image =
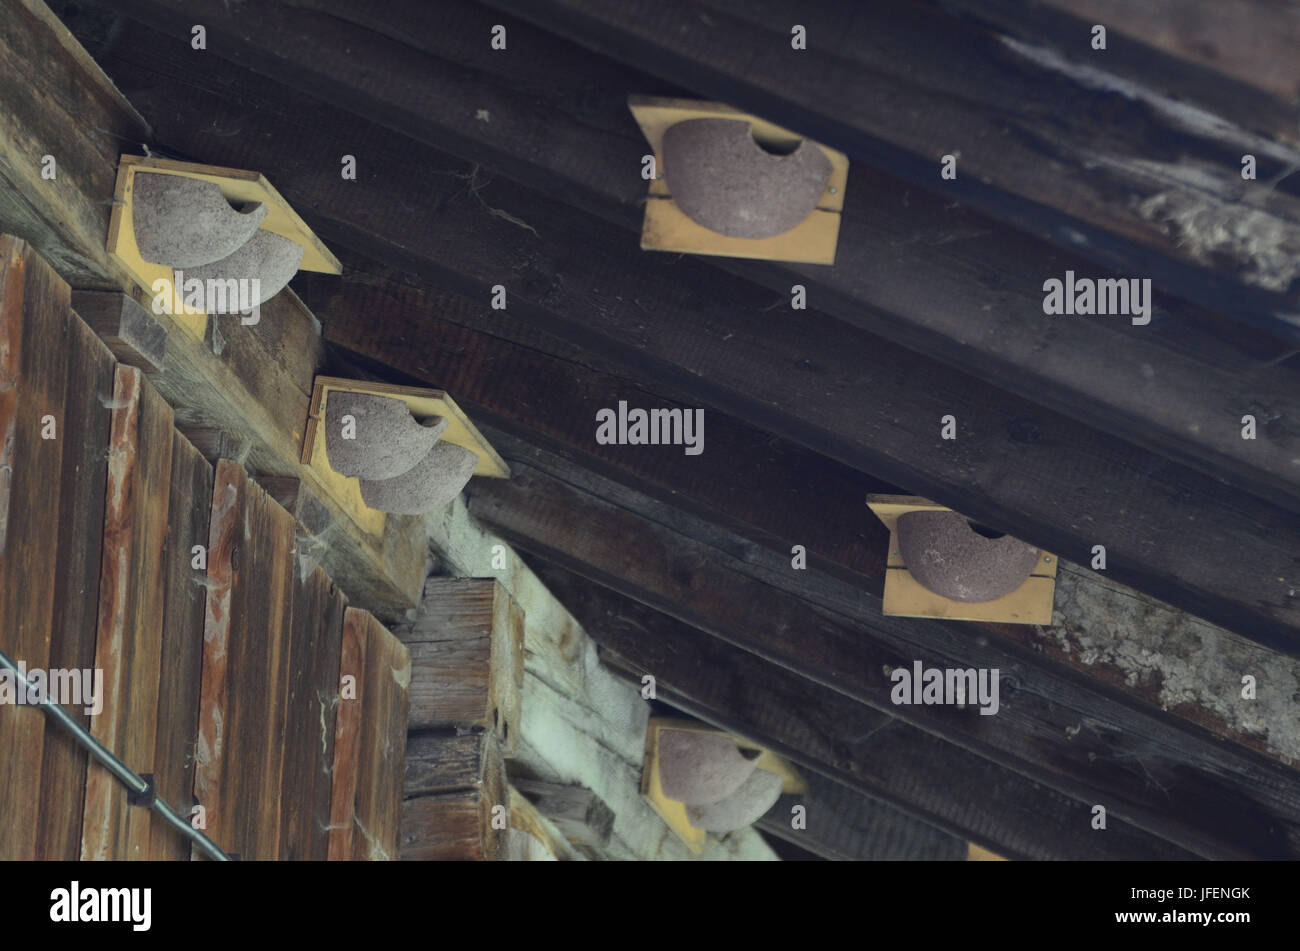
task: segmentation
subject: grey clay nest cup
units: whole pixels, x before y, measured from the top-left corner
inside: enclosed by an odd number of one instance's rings
[[[430,425],[422,425],[412,416],[406,403],[401,400],[370,394],[333,391],[327,395],[325,417],[327,458],[331,467],[342,475],[366,479],[389,479],[407,472],[428,455],[447,425],[446,418],[436,417]],[[344,417],[350,415],[355,419],[355,439],[344,439]]]
[[[775,155],[764,150],[752,137],[749,121],[717,118],[699,118],[682,121],[668,128],[663,135],[663,173],[675,204],[693,221],[725,236],[744,238],[765,238],[790,230],[807,218],[815,209],[833,172],[831,162],[819,147],[805,139],[790,155]]]
[[[765,769],[756,769],[734,793],[714,803],[701,806],[687,806],[688,818],[692,825],[707,831],[721,834],[747,827],[767,812],[779,800],[784,783],[781,777]]]
[[[269,231],[259,230],[247,242],[225,258],[210,264],[185,270],[186,281],[192,278],[204,281],[252,280],[257,279],[259,283],[256,304],[264,303],[281,290],[295,274],[304,253],[303,247],[295,242]],[[234,313],[238,308],[234,304],[219,309],[216,305],[205,308],[212,313]],[[238,300],[238,295],[227,295],[227,301]]]
[[[971,603],[992,601],[1013,591],[1029,578],[1041,555],[1038,549],[1009,536],[991,539],[978,534],[960,513],[946,511],[905,512],[897,521],[897,536],[901,556],[908,571],[923,587],[952,600]]]
[[[150,172],[137,172],[133,179],[132,221],[135,239],[142,258],[150,262],[178,268],[198,267],[221,261],[246,244],[258,229],[269,210],[259,203],[244,212],[233,208],[215,183],[182,176]]]
[[[658,760],[661,786],[665,795],[690,805],[707,805],[721,800],[735,792],[756,769],[756,759],[744,755],[730,738],[714,734],[680,730],[665,729],[659,733]]]
[[[378,481],[362,479],[361,494],[366,505],[394,514],[417,515],[444,507],[456,497],[472,475],[477,465],[478,457],[474,452],[450,443],[438,442],[424,458],[408,471],[393,478]]]

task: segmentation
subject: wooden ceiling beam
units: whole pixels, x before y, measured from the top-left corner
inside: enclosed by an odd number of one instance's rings
[[[655,676],[657,697],[677,709],[770,748],[801,767],[858,790],[954,836],[975,841],[1011,857],[1028,859],[1187,858],[1189,854],[1122,821],[1110,823],[1104,836],[1090,828],[1088,807],[992,762],[730,644],[557,566],[546,557],[532,557],[529,564],[605,651],[617,655],[623,670]]]
[[[792,321],[767,292],[697,261],[641,253],[610,227],[499,179],[485,191],[474,170],[390,132],[291,93],[209,57],[198,89],[195,76],[178,64],[188,54],[137,28],[124,36],[153,50],[147,64],[133,57],[108,57],[115,77],[154,121],[163,142],[233,166],[276,168],[276,183],[323,237],[477,297],[499,282],[508,288],[510,313],[692,397],[918,494],[923,494],[1077,562],[1089,561],[1095,544],[1106,545],[1109,570],[1119,580],[1267,644],[1296,652],[1300,617],[1292,553],[1300,546],[1300,519],[1114,439],[808,310]],[[320,157],[361,152],[364,173],[354,182],[336,182]],[[947,413],[958,415],[960,435],[955,444],[937,439],[940,418]]]
[[[926,158],[915,179],[932,194],[879,170],[855,165],[846,192],[837,266],[831,268],[719,259],[710,262],[787,295],[793,282],[807,286],[813,307],[1031,399],[1300,511],[1300,477],[1291,461],[1300,451],[1300,432],[1282,422],[1300,413],[1300,376],[1270,362],[1287,352],[1275,338],[1262,339],[1225,319],[1241,310],[1248,295],[1240,286],[1204,269],[1184,267],[1160,289],[1194,300],[1195,306],[1161,293],[1149,326],[1133,327],[1126,318],[1045,317],[1043,281],[1067,273],[1112,277],[1081,255],[1103,246],[1102,238],[1058,249],[956,203],[990,190],[966,167],[952,183],[938,177],[938,152]],[[511,178],[628,228],[639,229],[645,193],[639,162],[647,147],[625,106],[627,92],[671,93],[674,88],[483,7],[455,0],[428,9],[418,0],[399,0],[384,19],[374,18],[339,0],[265,4],[256,25],[205,0],[204,22],[223,39],[212,51],[418,140],[501,171]],[[695,80],[696,95],[718,95],[812,135],[822,117],[836,130],[863,109],[885,109],[886,117],[918,111],[857,88],[873,71],[817,49],[806,61],[826,65],[844,96],[801,93],[786,101],[784,80],[763,67],[733,91],[727,58],[721,79],[694,59],[666,76]],[[1106,167],[1079,169],[1037,154],[1035,180],[1048,177],[1052,195],[1080,190],[1121,210],[1127,206],[1094,180]],[[178,20],[179,0],[127,0],[124,8],[189,36],[192,3]],[[736,12],[734,23],[696,0],[705,22],[726,22],[739,42],[759,42],[752,12]],[[952,134],[927,131],[969,157],[994,135],[958,124]],[[1158,274],[1127,247],[1106,258],[1121,276]],[[904,31],[917,28],[914,14],[882,9],[868,14]],[[489,48],[490,25],[504,19],[512,33],[507,54]],[[1017,69],[1000,63],[1000,92],[1014,80],[1042,95]],[[1082,235],[1088,225],[1074,220],[1047,228],[1047,236]],[[1241,440],[1241,418],[1249,413],[1259,420],[1259,439]],[[998,128],[991,163],[1002,162],[1007,136]],[[692,6],[691,0],[673,0],[668,18]],[[878,152],[867,151],[868,162],[893,168]],[[669,55],[657,48],[632,61]],[[647,22],[658,22],[665,10],[657,6]],[[1214,300],[1224,313],[1201,309]]]
[[[884,617],[873,598],[855,589],[842,598],[834,585],[777,557],[766,563],[752,551],[737,557],[641,517],[620,503],[606,502],[516,460],[510,481],[469,487],[469,512],[524,550],[539,555],[876,709],[894,716],[1069,795],[1096,804],[1142,828],[1209,857],[1300,855],[1300,794],[1295,772],[1209,740],[1125,701],[1082,687],[1066,673],[1038,666],[1036,656],[975,636],[962,624]],[[1006,705],[994,716],[892,702],[890,671],[920,661],[927,667],[1000,669]],[[781,588],[821,586],[827,594],[796,596]],[[782,572],[799,578],[781,586]]]
[[[826,0],[815,7],[778,0],[734,4],[721,0],[637,0],[613,5],[596,0],[486,0],[490,5],[640,68],[778,122],[927,189],[935,189],[1068,251],[1121,271],[1146,276],[1176,293],[1256,324],[1294,342],[1300,339],[1293,251],[1300,239],[1300,198],[1291,184],[1270,189],[1269,180],[1300,162],[1300,135],[1290,106],[1258,95],[1234,99],[1226,115],[1204,111],[1107,72],[1085,29],[1067,47],[1045,47],[973,27],[937,4],[859,4],[851,0]],[[1234,198],[1250,188],[1240,175],[1242,153],[1255,154],[1262,171],[1256,193]],[[1285,13],[1254,9],[1255,29],[1287,28]],[[940,181],[938,162],[943,154],[960,155],[956,180]],[[806,26],[808,50],[792,49],[792,25]],[[1203,218],[1217,221],[1221,231],[1201,227]],[[1257,134],[1257,122],[1282,140]]]

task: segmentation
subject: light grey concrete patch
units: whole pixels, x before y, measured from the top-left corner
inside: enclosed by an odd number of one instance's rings
[[[1144,686],[1158,688],[1160,705],[1167,710],[1186,705],[1220,719],[1231,732],[1258,738],[1269,752],[1300,766],[1300,660],[1268,650],[1233,633],[1181,612],[1083,567],[1063,561],[1058,572],[1053,627],[1037,629],[1040,636],[1067,654],[1076,655],[1084,664],[1110,667],[1121,673],[1129,687]],[[1256,699],[1242,698],[1242,676],[1256,677]]]
[[[753,138],[748,120],[699,118],[682,121],[668,128],[663,137],[663,172],[675,203],[688,216],[708,229],[731,237],[763,238],[791,230],[811,214],[825,189],[833,167],[821,148],[805,140],[790,155],[774,155],[764,150]]]
[[[938,511],[905,512],[897,521],[897,535],[902,559],[911,575],[924,587],[953,600],[971,603],[992,601],[1015,590],[1029,578],[1041,555],[1038,549],[1009,536],[994,539],[986,538],[973,530],[965,517],[956,512]]]
[[[296,242],[269,231],[259,230],[247,242],[223,259],[203,266],[190,268],[184,271],[185,282],[195,278],[205,282],[216,281],[258,281],[258,292],[250,303],[261,304],[279,292],[296,273],[305,249]],[[236,313],[244,309],[239,304],[241,297],[237,290],[238,285],[230,285],[236,288],[236,294],[226,293],[226,306],[211,302],[205,309],[212,313]]]
[[[326,443],[327,460],[334,470],[346,476],[378,480],[389,479],[405,473],[426,457],[447,426],[446,418],[436,417],[422,426],[412,415],[404,401],[388,397],[335,390],[328,394],[325,407]],[[352,416],[355,421],[355,439],[344,439],[344,416]]]
[[[779,799],[783,786],[783,779],[776,774],[763,769],[756,769],[744,782],[737,791],[717,802],[702,806],[687,806],[688,820],[695,826],[714,833],[727,833],[749,826],[767,812]]]
[[[690,805],[706,805],[717,802],[736,792],[756,769],[757,758],[744,755],[731,738],[715,734],[683,730],[664,729],[659,732],[658,760],[661,786],[665,795]]]
[[[246,211],[235,210],[215,183],[181,176],[139,171],[134,175],[132,217],[136,243],[144,260],[173,267],[187,268],[211,264],[229,256],[246,243],[258,229],[269,210],[261,202]]]
[[[381,480],[361,479],[362,500],[370,507],[396,514],[419,515],[445,507],[458,495],[474,472],[478,457],[472,451],[450,443],[438,442],[429,451],[425,457],[409,470],[392,478]]]

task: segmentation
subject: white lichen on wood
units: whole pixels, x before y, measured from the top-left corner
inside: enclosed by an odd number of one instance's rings
[[[1058,576],[1053,627],[1037,629],[1042,637],[1064,653],[1075,655],[1086,665],[1112,668],[1128,686],[1156,688],[1162,708],[1199,719],[1205,713],[1221,721],[1233,735],[1257,738],[1268,753],[1295,766],[1300,766],[1300,660],[1282,655],[1187,614],[1082,567],[1062,561]],[[1257,678],[1257,698],[1243,699],[1241,678],[1246,674]]]

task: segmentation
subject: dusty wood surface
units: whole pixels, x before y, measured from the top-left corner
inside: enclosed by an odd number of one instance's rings
[[[101,338],[118,361],[151,374],[159,371],[165,355],[166,330],[154,317],[131,297],[121,292],[84,290],[72,292],[73,309]]]
[[[398,858],[402,824],[402,804],[411,662],[408,649],[370,614],[348,607],[347,615],[362,615],[358,623],[366,627],[365,642],[364,681],[361,687],[361,720],[358,744],[358,775],[354,809],[353,858],[361,860],[394,860]]]
[[[441,731],[413,733],[408,740],[405,783],[401,828],[401,859],[411,861],[459,860],[464,861],[504,860],[508,855],[510,804],[503,763],[495,736],[491,732],[457,733]]]
[[[64,278],[80,287],[120,290],[120,277],[105,248],[118,154],[149,139],[147,125],[42,0],[18,0],[0,9],[0,87],[5,88],[0,114],[0,229],[27,238]],[[55,157],[55,179],[41,178],[46,154]]]
[[[521,719],[520,698],[523,675],[524,616],[517,603],[495,579],[458,579],[432,577],[427,580],[419,614],[415,620],[394,630],[410,651],[412,663],[410,729],[475,728],[494,731],[504,756],[510,756],[515,747]]]
[[[167,533],[162,553],[164,604],[158,698],[158,718],[155,751],[155,777],[157,793],[182,815],[189,815],[192,806],[207,590],[205,569],[195,567],[195,546],[208,546],[214,477],[213,468],[183,436],[173,431],[172,462]],[[153,822],[150,859],[188,860],[191,843],[164,822]]]
[[[225,849],[249,860],[278,858],[281,814],[279,796],[283,767],[292,614],[293,520],[255,485],[240,465],[223,459],[216,465],[208,555],[208,598],[205,625],[195,798],[207,811],[207,833]]]
[[[283,779],[281,789],[280,858],[321,861],[328,858],[331,816],[332,774],[336,714],[339,702],[339,685],[345,599],[327,575],[319,568],[306,573],[302,564],[295,561],[291,655]]]
[[[23,661],[32,669],[45,669],[50,658],[56,600],[56,575],[59,558],[60,478],[65,444],[70,455],[78,450],[68,442],[66,404],[68,366],[60,332],[68,316],[68,288],[25,242],[4,235],[0,239],[0,623],[3,629],[3,650],[15,663]],[[40,769],[46,726],[40,711],[14,704],[0,705],[0,748],[7,762],[24,764],[0,790],[0,812],[9,818],[0,829],[0,855],[7,859],[36,859],[42,782]],[[68,813],[78,811],[70,790],[63,790],[55,800],[61,824],[77,822]],[[59,439],[41,439],[43,415],[52,415],[60,428]],[[66,852],[66,833],[55,832],[49,851],[60,856]]]
[[[167,533],[174,433],[171,409],[136,369],[118,366],[114,388],[95,666],[104,671],[104,711],[91,722],[91,734],[139,773],[155,773],[165,601],[163,552]],[[152,813],[129,805],[126,788],[104,768],[94,763],[88,768],[81,856],[89,860],[147,858],[151,855]]]
[[[87,670],[94,667],[102,541],[109,458],[110,415],[115,371],[112,356],[88,328],[69,313],[63,338],[67,348],[67,394],[58,428],[64,447],[60,485],[60,509],[58,525],[58,562],[55,579],[56,597],[50,641],[50,668]],[[41,767],[42,784],[37,853],[42,858],[76,859],[80,852],[82,804],[88,756],[65,731],[47,725]],[[91,719],[80,708],[64,706],[88,727]]]
[[[347,861],[353,858],[355,823],[354,818],[357,787],[360,781],[359,771],[362,718],[368,626],[364,614],[345,611],[341,643],[340,672],[340,699],[335,715],[328,851],[328,859],[332,861]]]

